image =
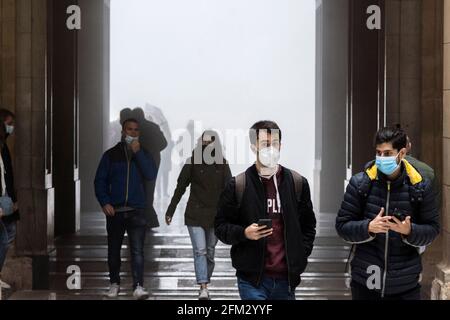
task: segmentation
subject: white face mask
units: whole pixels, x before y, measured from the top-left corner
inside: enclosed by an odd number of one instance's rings
[[[10,135],[12,135],[14,131],[15,127],[10,125],[5,124],[6,129],[6,133]]]
[[[259,151],[259,160],[263,166],[269,169],[276,169],[278,166],[280,159],[280,152],[277,148],[273,147],[269,147],[263,149]]]
[[[140,139],[137,137],[132,137],[127,135],[126,137],[125,135],[125,142],[129,145],[133,143],[134,141],[138,141]]]

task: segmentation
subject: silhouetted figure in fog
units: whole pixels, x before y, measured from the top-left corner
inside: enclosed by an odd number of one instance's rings
[[[174,145],[170,128],[167,118],[164,115],[161,109],[155,106],[151,105],[147,103],[144,110],[148,120],[151,116],[152,121],[158,125],[162,131],[167,142],[168,143],[167,148],[162,151],[161,156],[161,164],[159,170],[158,178],[156,182],[156,189],[157,193],[160,198],[166,197],[170,197],[168,192],[169,176],[170,172],[172,169],[172,160],[171,158]]]
[[[153,122],[149,121],[145,118],[145,114],[142,108],[137,108],[132,111],[133,118],[137,119],[140,125],[140,132],[141,130],[140,140],[142,145],[151,155],[155,162],[158,172],[161,162],[161,153],[167,146],[167,142],[158,125]],[[147,181],[145,185],[146,197],[147,203],[146,216],[148,220],[148,228],[155,228],[159,227],[159,223],[157,214],[154,208],[154,197],[156,181]]]
[[[188,139],[190,144],[189,145],[187,149],[191,149],[195,148],[195,121],[193,120],[189,120],[186,126],[186,130],[188,133]],[[179,148],[178,152],[180,157],[183,161],[181,163],[180,170],[182,170],[185,161],[188,157],[182,153],[185,148]],[[185,140],[185,135],[180,135],[177,140],[175,144],[175,145],[182,146],[187,142],[183,141]]]

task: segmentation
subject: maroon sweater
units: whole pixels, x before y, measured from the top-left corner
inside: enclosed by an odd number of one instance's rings
[[[261,178],[263,184],[265,189],[267,201],[267,215],[269,219],[272,219],[273,228],[273,232],[272,236],[268,237],[266,242],[267,244],[265,258],[265,275],[272,278],[279,279],[286,279],[288,276],[288,271],[286,259],[284,229],[284,222],[280,206],[277,200],[277,193],[274,181],[274,176],[270,179]],[[282,168],[277,173],[277,183],[279,187],[282,177]]]

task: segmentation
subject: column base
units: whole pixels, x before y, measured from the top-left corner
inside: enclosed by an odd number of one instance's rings
[[[14,254],[15,250],[13,246],[9,249],[9,253],[7,257],[6,262],[2,271],[2,280],[11,285],[12,290],[31,290],[32,286],[32,259],[27,257],[19,257]],[[5,296],[5,291],[3,293]]]
[[[436,277],[432,283],[431,296],[431,300],[450,300],[450,267],[445,265],[438,265],[437,268]]]

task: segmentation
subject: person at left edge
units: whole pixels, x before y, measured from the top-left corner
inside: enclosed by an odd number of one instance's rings
[[[155,180],[157,175],[157,170],[154,160],[141,146],[139,140],[140,133],[138,121],[132,118],[124,121],[122,131],[122,140],[113,148],[107,151],[103,156],[98,168],[95,180],[95,193],[107,220],[108,246],[108,262],[111,286],[106,296],[110,298],[116,298],[120,290],[120,284],[121,250],[125,232],[127,232],[131,251],[131,265],[133,281],[134,297],[139,300],[148,299],[149,293],[143,288],[144,256],[144,246],[147,221],[145,217],[146,202],[144,182]]]
[[[1,193],[8,197],[10,197],[13,203],[13,213],[10,215],[6,215],[2,208],[0,208],[0,289],[11,289],[11,285],[3,281],[2,282],[1,272],[6,260],[6,257],[9,249],[16,237],[16,227],[17,223],[20,219],[18,200],[16,194],[14,180],[13,166],[11,157],[7,142],[8,137],[14,133],[15,115],[10,111],[6,109],[0,109],[0,145],[1,153],[0,157],[1,161]]]

